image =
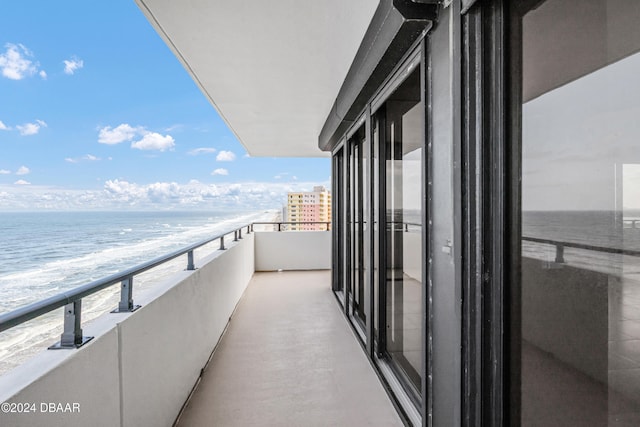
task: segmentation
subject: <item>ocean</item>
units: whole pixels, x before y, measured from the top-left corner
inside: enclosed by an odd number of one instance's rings
[[[4,313],[100,278],[110,275],[238,226],[254,221],[273,221],[277,214],[276,210],[255,212],[52,212],[0,213],[0,313]],[[62,310],[59,309],[0,334],[0,373],[5,372],[59,339],[62,325]],[[119,297],[119,287],[115,285],[83,300],[82,320],[84,324],[116,307]],[[178,271],[186,269],[186,255],[133,278],[134,302],[136,294]],[[194,252],[196,260],[217,249],[219,243],[215,242]]]
[[[522,236],[565,242],[584,244],[606,248],[640,251],[640,211],[632,210],[623,211],[524,211],[522,221]],[[627,255],[611,254],[598,251],[570,248],[564,248],[564,258],[567,265],[600,272],[615,276],[628,276],[632,272],[640,270],[640,257]],[[522,240],[522,256],[550,262],[555,262],[556,250],[554,245],[538,243]],[[638,220],[634,227],[633,220]]]
[[[125,269],[240,225],[253,221],[273,221],[277,211],[252,212],[58,212],[0,213],[0,313],[6,312]],[[640,250],[640,211],[610,212],[603,211],[561,212],[531,212],[523,212],[523,236],[608,247]],[[0,374],[18,365],[31,356],[59,340],[63,315],[59,309],[0,334]],[[580,249],[565,248],[564,258],[567,264],[616,276],[640,277],[640,257],[611,254]],[[115,308],[119,298],[119,289],[117,285],[83,300],[83,325]],[[186,256],[134,277],[134,302],[137,294],[186,267]],[[522,256],[551,262],[555,261],[555,245],[522,241]],[[214,242],[210,247],[195,251],[196,260],[216,249],[218,244]],[[632,223],[633,218],[638,220],[635,229]]]

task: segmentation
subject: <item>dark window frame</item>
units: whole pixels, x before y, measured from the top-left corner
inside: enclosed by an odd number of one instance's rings
[[[462,424],[466,426],[485,425],[520,425],[520,385],[518,381],[520,369],[520,291],[518,282],[520,261],[520,153],[519,80],[522,73],[518,64],[519,53],[513,49],[519,45],[519,31],[513,12],[521,5],[501,0],[492,0],[472,4],[462,17],[462,58],[463,136],[462,140],[463,166],[462,192],[463,272],[463,345]]]
[[[384,310],[378,310],[378,315],[382,314],[375,337],[373,328],[374,298],[373,279],[374,269],[370,265],[367,271],[369,290],[369,303],[366,307],[367,315],[366,325],[356,321],[349,304],[349,293],[354,285],[350,280],[352,264],[350,253],[354,238],[352,234],[350,208],[353,196],[350,190],[351,171],[349,166],[353,152],[352,138],[364,125],[367,142],[362,145],[369,148],[369,159],[373,159],[373,124],[380,111],[384,109],[384,103],[397,87],[404,82],[414,69],[416,65],[420,67],[421,93],[421,102],[424,106],[425,126],[429,127],[429,71],[427,34],[414,43],[370,99],[364,110],[347,130],[333,152],[334,156],[341,148],[344,156],[344,182],[342,188],[345,192],[343,213],[345,219],[339,223],[344,227],[343,234],[345,249],[343,300],[336,294],[345,314],[365,351],[383,382],[391,392],[391,396],[395,406],[406,420],[416,419],[407,414],[407,405],[412,405],[415,409],[415,414],[422,417],[422,423],[426,422],[430,399],[422,398],[418,406],[409,398],[406,381],[389,363],[381,353],[384,348],[386,328],[380,326],[384,320]],[[384,138],[379,138],[378,151],[375,155],[380,172],[378,185],[373,184],[373,166],[371,161],[367,162],[367,172],[368,186],[367,191],[368,221],[378,221],[379,226],[378,230],[383,230],[386,225],[385,216],[373,210],[374,191],[377,187],[379,207],[386,204],[386,189],[382,171],[385,167]],[[425,324],[423,338],[422,396],[427,396],[429,367],[426,347],[428,328]],[[427,190],[428,167],[426,161],[430,132],[426,130],[423,145],[423,196]],[[374,227],[368,227],[367,232],[370,243],[367,254],[373,259]],[[428,291],[425,283],[423,295],[424,318],[428,319]],[[380,256],[378,270],[380,288],[387,279],[383,275],[383,257]],[[427,198],[423,197],[423,225],[428,223]],[[427,227],[423,226],[422,249],[427,247]],[[385,247],[384,233],[379,233],[378,250]],[[423,277],[426,282],[427,263],[425,255],[423,259]],[[379,292],[379,307],[384,303],[384,292]]]
[[[363,206],[366,202],[367,194],[359,194],[363,184],[363,176],[369,178],[367,171],[363,171],[363,164],[366,159],[363,151],[367,144],[367,131],[365,127],[368,122],[364,112],[347,133],[345,144],[349,146],[350,152],[349,162],[354,161],[357,165],[357,182],[353,182],[354,188],[358,190],[357,214],[359,234],[354,237],[355,222],[349,224],[351,236],[351,245],[358,244],[358,281],[354,281],[355,271],[348,271],[351,279],[351,287],[349,297],[348,317],[352,323],[363,345],[367,346],[370,339],[366,331],[370,316],[365,313],[366,323],[358,316],[356,305],[359,310],[361,303],[365,311],[367,310],[364,298],[364,288],[367,284],[367,279],[365,275],[368,271],[365,264],[366,260],[363,252],[366,247],[366,236],[363,231]],[[350,247],[348,254],[352,268],[354,266],[353,259],[354,247]],[[358,158],[352,158],[357,146]],[[358,300],[356,303],[356,284],[358,288]],[[353,193],[350,197],[351,203],[355,202]],[[352,214],[353,206],[349,205],[348,208]],[[353,189],[350,181],[349,190]]]
[[[344,154],[343,143],[340,143],[332,153],[332,194],[341,195],[335,198],[331,206],[332,222],[332,226],[335,231],[332,235],[332,290],[336,292],[344,291],[342,279],[344,258],[344,247],[341,247],[344,243],[343,227],[339,225],[343,218],[343,214],[340,210],[343,208],[342,195],[344,194],[342,186],[344,178]]]

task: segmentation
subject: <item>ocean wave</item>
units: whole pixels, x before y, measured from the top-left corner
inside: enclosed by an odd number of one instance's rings
[[[169,234],[131,242],[124,246],[97,248],[87,254],[46,262],[39,266],[22,271],[15,271],[0,277],[0,312],[6,312],[64,291],[137,265],[150,259],[250,222],[272,220],[275,212],[259,212],[220,218],[214,222],[210,216],[205,222],[182,227]],[[1,333],[0,345],[0,373],[5,372],[21,363],[29,357],[60,338],[63,317],[60,309]],[[83,325],[115,308],[119,298],[119,287],[115,285],[83,299]],[[135,277],[134,295],[167,278],[186,267],[186,259],[180,257]],[[214,245],[195,252],[196,261],[218,248],[214,241]],[[16,259],[16,266],[21,263]]]

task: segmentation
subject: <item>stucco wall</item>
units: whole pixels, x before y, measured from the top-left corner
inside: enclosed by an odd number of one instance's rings
[[[254,234],[249,234],[237,243],[229,243],[227,251],[218,251],[202,260],[196,271],[181,271],[170,279],[139,295],[134,294],[134,300],[143,307],[132,314],[106,314],[83,327],[85,335],[95,335],[94,339],[79,350],[44,351],[32,359],[0,378],[0,402],[36,403],[36,413],[8,414],[0,412],[0,425],[57,426],[171,426],[219,339],[232,313],[254,272]],[[41,411],[41,403],[78,403],[79,412],[60,414]]]
[[[331,232],[323,231],[297,231],[293,232],[255,232],[255,263],[256,271],[301,270],[331,269]]]

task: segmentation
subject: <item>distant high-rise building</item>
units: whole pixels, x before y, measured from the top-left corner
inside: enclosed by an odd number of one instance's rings
[[[292,231],[304,230],[327,230],[331,221],[331,193],[322,186],[315,186],[312,192],[289,192],[287,199],[287,221],[297,223],[289,226]]]

